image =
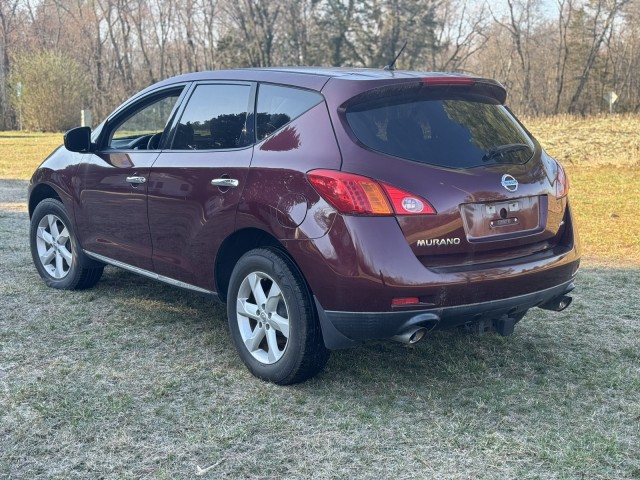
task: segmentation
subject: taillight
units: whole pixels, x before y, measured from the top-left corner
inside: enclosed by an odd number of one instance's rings
[[[396,214],[406,215],[419,214],[434,214],[436,213],[432,206],[425,200],[405,191],[384,183],[381,184],[391,201]]]
[[[556,162],[557,166],[555,184],[555,195],[557,199],[563,198],[568,194],[569,190],[569,179],[564,169],[560,164]]]
[[[408,192],[363,176],[332,170],[315,170],[308,173],[307,176],[311,184],[325,200],[343,214],[366,215],[392,215],[435,214],[433,207],[425,200]]]

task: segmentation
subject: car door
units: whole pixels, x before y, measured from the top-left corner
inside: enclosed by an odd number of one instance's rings
[[[249,82],[197,83],[190,91],[185,105],[178,114],[171,135],[170,147],[164,149],[151,168],[148,195],[148,212],[155,270],[159,275],[209,290],[215,290],[213,282],[214,257],[222,241],[234,231],[236,210],[244,187],[253,151],[253,112],[255,86]]]
[[[147,200],[148,180],[150,168],[160,153],[158,146],[161,137],[184,89],[184,85],[151,93],[116,112],[112,118],[108,119],[99,136],[95,153],[85,155],[78,169],[76,180],[77,195],[79,200],[75,211],[78,235],[84,249],[96,256],[149,271],[153,270],[151,240],[148,221]]]

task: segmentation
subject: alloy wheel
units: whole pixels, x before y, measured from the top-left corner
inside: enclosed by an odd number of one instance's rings
[[[255,359],[264,364],[272,364],[278,361],[284,353],[289,342],[289,311],[280,287],[276,281],[267,274],[260,272],[252,272],[243,279],[238,292],[236,313],[239,330],[243,342],[246,348]]]
[[[36,245],[39,259],[46,272],[52,277],[56,279],[61,279],[67,276],[73,264],[73,257],[69,230],[59,217],[53,214],[48,214],[43,216],[38,225],[37,232]]]

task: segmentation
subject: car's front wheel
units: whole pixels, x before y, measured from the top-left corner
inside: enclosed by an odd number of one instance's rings
[[[42,201],[36,206],[31,219],[30,236],[30,243],[33,260],[38,272],[46,284],[51,287],[63,289],[83,289],[91,287],[99,281],[104,267],[86,257],[80,249],[69,217],[63,204],[58,200],[50,198]]]
[[[228,315],[231,334],[241,359],[253,374],[262,379],[283,385],[301,382],[317,374],[325,365],[329,357],[329,351],[325,348],[320,327],[306,283],[295,265],[287,256],[275,249],[256,249],[247,253],[237,262],[231,277],[228,295]]]

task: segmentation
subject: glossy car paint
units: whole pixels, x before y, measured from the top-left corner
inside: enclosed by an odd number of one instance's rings
[[[126,182],[127,177],[149,177],[151,165],[156,161],[159,152],[131,151],[114,153],[105,152],[85,155],[77,168],[74,178],[74,187],[76,230],[84,249],[145,270],[153,270],[151,238],[149,232],[147,205],[148,183],[138,184]]]
[[[150,174],[148,205],[148,223],[154,248],[153,253],[154,270],[159,274],[209,290],[215,290],[212,265],[203,269],[202,258],[214,258],[221,243],[234,232],[236,211],[243,189],[213,186],[210,181],[219,178],[233,178],[245,186],[252,155],[252,147],[230,151],[197,151],[193,152],[175,151],[164,151],[158,158]]]
[[[83,249],[189,286],[226,296],[230,255],[236,245],[258,246],[247,238],[283,247],[303,274],[316,301],[327,347],[346,346],[350,341],[391,336],[411,317],[426,314],[451,319],[440,327],[464,323],[463,315],[449,315],[447,308],[460,308],[466,315],[482,302],[490,314],[517,313],[570,290],[579,262],[580,252],[567,198],[555,198],[556,167],[536,142],[534,156],[524,165],[499,164],[462,170],[430,166],[375,152],[360,144],[349,130],[344,117],[344,103],[361,92],[393,83],[415,82],[434,74],[332,69],[257,69],[184,75],[156,84],[137,95],[128,104],[169,85],[214,80],[278,83],[322,92],[325,100],[251,148],[214,151],[136,151],[75,154],[59,149],[35,173],[30,186],[30,212],[47,187],[53,189],[76,219],[79,241]],[[438,215],[366,217],[339,214],[311,186],[305,175],[312,169],[340,169],[386,182],[429,200]],[[505,229],[498,235],[468,235],[468,225],[487,215],[469,204],[508,203],[531,197],[538,198],[538,209],[524,213],[532,227],[525,235]],[[213,178],[239,179],[238,188],[218,188],[209,184]],[[500,185],[505,172],[519,181],[519,188],[512,193]],[[419,304],[394,308],[392,300],[399,297],[419,297]],[[148,179],[144,185],[127,184],[126,176],[142,175]],[[528,301],[491,304],[526,295]],[[335,329],[344,342],[326,340]],[[441,245],[424,240],[458,239]]]

